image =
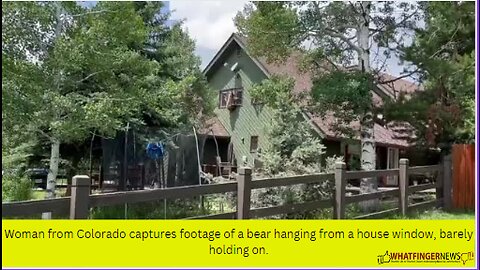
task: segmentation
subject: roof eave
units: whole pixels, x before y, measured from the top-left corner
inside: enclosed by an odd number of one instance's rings
[[[230,36],[220,49],[205,68],[203,72],[202,72],[204,76],[207,76],[211,70],[214,65],[220,60],[224,53],[231,45],[234,40],[243,50],[254,62],[269,79],[271,75],[266,68],[262,65],[260,61],[251,55],[248,51],[246,46],[243,42],[238,36],[237,34],[233,33]]]
[[[235,33],[232,33],[225,43],[223,45],[221,48],[215,55],[212,59],[207,65],[203,71],[202,73],[205,77],[209,73],[211,69],[214,65],[221,57],[225,51],[230,45],[232,42],[234,38]]]

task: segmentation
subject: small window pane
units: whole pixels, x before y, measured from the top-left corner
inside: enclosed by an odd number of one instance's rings
[[[250,145],[250,152],[256,152],[258,148],[258,136],[251,136]]]

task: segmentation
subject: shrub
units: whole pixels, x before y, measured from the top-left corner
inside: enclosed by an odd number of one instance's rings
[[[328,157],[326,159],[326,163],[324,171],[326,173],[334,173],[335,171],[335,164],[338,162],[344,162],[344,158],[341,156],[337,157],[335,154],[334,156]]]
[[[33,195],[33,184],[29,178],[25,176],[14,174],[6,173],[8,174],[2,175],[2,202],[20,201],[32,199]]]

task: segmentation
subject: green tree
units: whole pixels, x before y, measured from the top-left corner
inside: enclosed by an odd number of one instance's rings
[[[3,3],[2,26],[2,114],[4,121],[3,131],[20,130],[24,133],[34,132],[47,140],[51,150],[47,190],[49,197],[54,197],[55,184],[60,156],[60,143],[81,141],[90,136],[92,132],[106,136],[111,136],[129,126],[142,126],[145,114],[167,127],[173,127],[189,123],[206,106],[202,95],[206,91],[193,55],[193,43],[177,24],[167,33],[159,46],[147,47],[156,41],[152,38],[160,26],[151,24],[148,19],[155,17],[161,6],[155,3],[109,2],[100,2],[91,9],[84,8],[73,2],[23,2],[19,3]],[[172,48],[182,42],[189,45],[180,55],[172,52]],[[154,57],[159,49],[164,50],[165,57]]]
[[[253,87],[250,91],[252,98],[272,108],[274,112],[271,122],[267,130],[268,144],[258,156],[262,164],[261,172],[270,176],[282,176],[318,173],[325,171],[325,166],[322,162],[325,148],[321,141],[305,118],[304,114],[299,106],[297,98],[292,92],[294,81],[289,78],[274,76]],[[306,184],[257,190],[252,193],[256,207],[262,207],[273,206],[281,204],[296,203],[330,198],[332,188],[329,182],[318,184]],[[285,218],[311,218],[315,215],[315,211],[308,213],[285,215]]]
[[[374,124],[371,91],[375,84],[384,83],[371,64],[375,55],[371,52],[373,44],[379,48],[383,48],[384,58],[388,58],[404,41],[405,31],[413,26],[415,21],[421,14],[417,5],[412,3],[394,2],[375,3],[365,1],[361,2],[255,2],[246,6],[242,12],[238,14],[235,20],[239,32],[247,37],[249,48],[254,55],[267,57],[268,61],[282,61],[295,51],[305,52],[310,63],[308,67],[312,73],[316,75],[312,92],[313,101],[320,106],[318,113],[330,110],[343,122],[350,123],[352,119],[360,122],[361,146],[362,151],[361,158],[362,170],[375,170]],[[366,193],[376,190],[377,184],[375,179],[362,179],[361,190]],[[345,68],[353,64],[359,67],[348,75]]]
[[[471,2],[429,2],[425,7],[425,27],[416,30],[413,45],[403,48],[403,59],[412,63],[414,68],[418,70],[418,75],[424,86],[425,90],[412,96],[402,96],[399,102],[392,104],[386,104],[387,112],[385,116],[392,119],[407,120],[413,124],[418,133],[417,143],[446,149],[453,143],[474,143],[475,137],[475,4]]]
[[[274,114],[272,121],[267,131],[268,141],[267,147],[260,153],[259,158],[263,165],[263,170],[270,175],[275,175],[289,173],[297,174],[314,173],[319,173],[322,169],[321,161],[325,148],[318,137],[314,135],[312,128],[306,120],[302,111],[299,106],[295,96],[291,92],[294,82],[290,79],[276,76],[253,87],[250,92],[253,98],[273,108]]]

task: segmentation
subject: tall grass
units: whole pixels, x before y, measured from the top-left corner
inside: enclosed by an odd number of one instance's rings
[[[25,176],[13,174],[7,174],[2,176],[2,202],[7,202],[28,200],[32,199],[33,195],[33,185],[32,181]]]

